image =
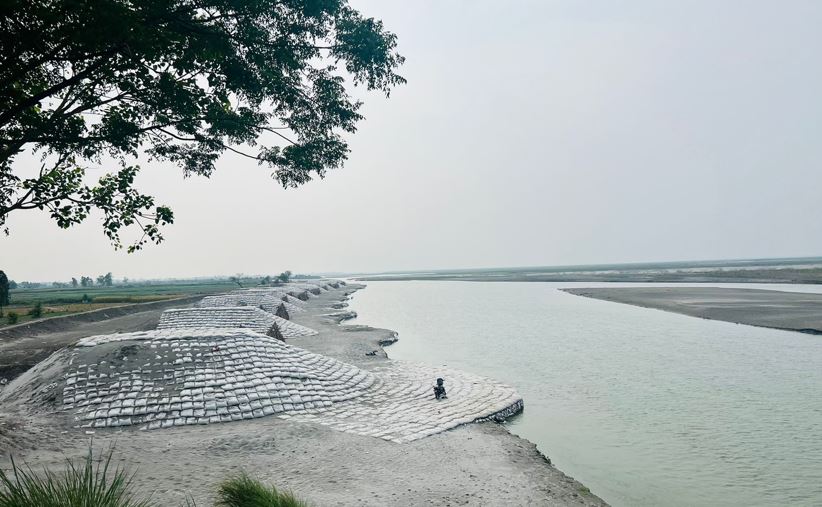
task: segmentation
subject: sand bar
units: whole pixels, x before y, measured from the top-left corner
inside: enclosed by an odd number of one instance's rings
[[[719,288],[715,287],[638,287],[636,288],[595,288],[563,289],[567,293],[603,300],[668,311],[701,318],[822,335],[822,294],[788,292],[754,289]]]

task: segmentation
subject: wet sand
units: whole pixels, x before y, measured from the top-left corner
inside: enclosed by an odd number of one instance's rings
[[[336,431],[322,425],[266,417],[223,424],[139,431],[134,428],[99,430],[93,435],[94,447],[99,450],[116,444],[115,459],[137,471],[134,482],[139,491],[154,491],[152,498],[162,505],[182,505],[187,494],[199,505],[209,505],[217,482],[243,469],[258,478],[294,492],[316,505],[606,505],[583,486],[557,469],[531,443],[508,432],[503,425],[492,422],[471,424],[405,444]],[[361,287],[350,286],[309,299],[307,312],[293,315],[293,322],[319,330],[319,334],[287,340],[292,345],[335,358],[367,370],[392,365],[381,345],[396,338],[392,331],[361,326],[339,325],[331,306],[338,306],[346,294]],[[34,412],[0,403],[0,468],[8,468],[9,451],[33,467],[63,468],[64,457],[79,458],[87,452],[91,436],[69,426],[59,426],[47,411]],[[123,330],[123,321],[106,330],[98,323],[91,334]],[[141,317],[131,325],[142,328],[150,324]]]
[[[640,288],[594,288],[562,289],[571,294],[603,300],[662,310],[707,319],[822,335],[822,294],[784,292],[756,289],[745,289],[706,287],[642,287]]]

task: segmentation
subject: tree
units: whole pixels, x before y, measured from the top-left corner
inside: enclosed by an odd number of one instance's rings
[[[65,229],[86,219],[93,209],[102,212],[104,232],[116,248],[122,247],[120,232],[131,226],[143,233],[127,249],[134,252],[148,242],[162,242],[161,227],[173,222],[173,212],[135,188],[138,155],[179,166],[185,175],[211,176],[219,157],[229,151],[271,168],[273,178],[285,187],[296,187],[343,164],[350,149],[341,135],[355,132],[361,103],[349,95],[351,85],[388,93],[406,81],[395,72],[405,59],[396,52],[396,36],[385,29],[381,21],[364,16],[343,0],[177,0],[155,1],[105,0],[8,0],[0,12],[0,226],[8,233],[6,220],[12,212],[28,209],[46,210],[57,225]],[[14,161],[24,150],[44,155],[42,164],[34,177],[23,176]],[[93,184],[85,182],[86,169],[108,163],[117,167]]]
[[[241,288],[243,288],[242,281],[242,274],[236,274],[238,275],[229,277],[229,281],[233,283],[235,283]]]
[[[260,285],[269,285],[271,282],[272,277],[269,275],[264,276],[266,277],[261,278],[260,283]]]
[[[93,286],[93,279],[90,277],[82,276],[81,279],[80,283],[82,287],[89,287]]]
[[[10,290],[9,281],[4,271],[0,270],[0,318],[3,314],[3,307],[9,305],[10,301],[9,290]]]
[[[30,311],[29,309],[28,315],[32,317],[33,318],[38,318],[42,316],[42,303],[38,301]]]
[[[72,276],[71,285],[73,288],[77,288],[79,284],[78,285],[78,280]]]
[[[97,278],[97,285],[102,286],[111,287],[113,284],[113,277],[111,272],[108,273],[104,275],[99,275]]]
[[[292,273],[290,270],[287,270],[278,275],[277,280],[282,283],[288,283],[290,280]]]

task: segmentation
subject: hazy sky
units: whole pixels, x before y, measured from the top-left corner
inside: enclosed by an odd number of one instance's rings
[[[183,179],[177,167],[145,164],[138,184],[175,209],[176,223],[166,230],[166,242],[134,255],[112,251],[96,219],[63,232],[37,211],[10,217],[11,237],[0,239],[0,265],[14,280],[52,280],[113,271],[116,277],[159,277],[294,271],[358,271],[822,255],[822,222],[819,209],[822,180],[822,1],[616,1],[372,1],[351,2],[367,15],[382,19],[399,37],[407,85],[396,90],[388,100],[377,94],[366,96],[365,119],[352,139],[348,166],[297,190],[282,190],[269,176],[269,170],[237,157],[224,157],[212,179]]]

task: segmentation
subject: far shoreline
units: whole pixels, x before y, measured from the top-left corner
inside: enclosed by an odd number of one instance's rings
[[[392,281],[427,280],[506,282],[568,282],[637,283],[752,283],[775,284],[822,284],[822,257],[798,258],[641,263],[564,266],[502,267],[489,268],[425,270],[348,275],[351,279],[359,281]]]

